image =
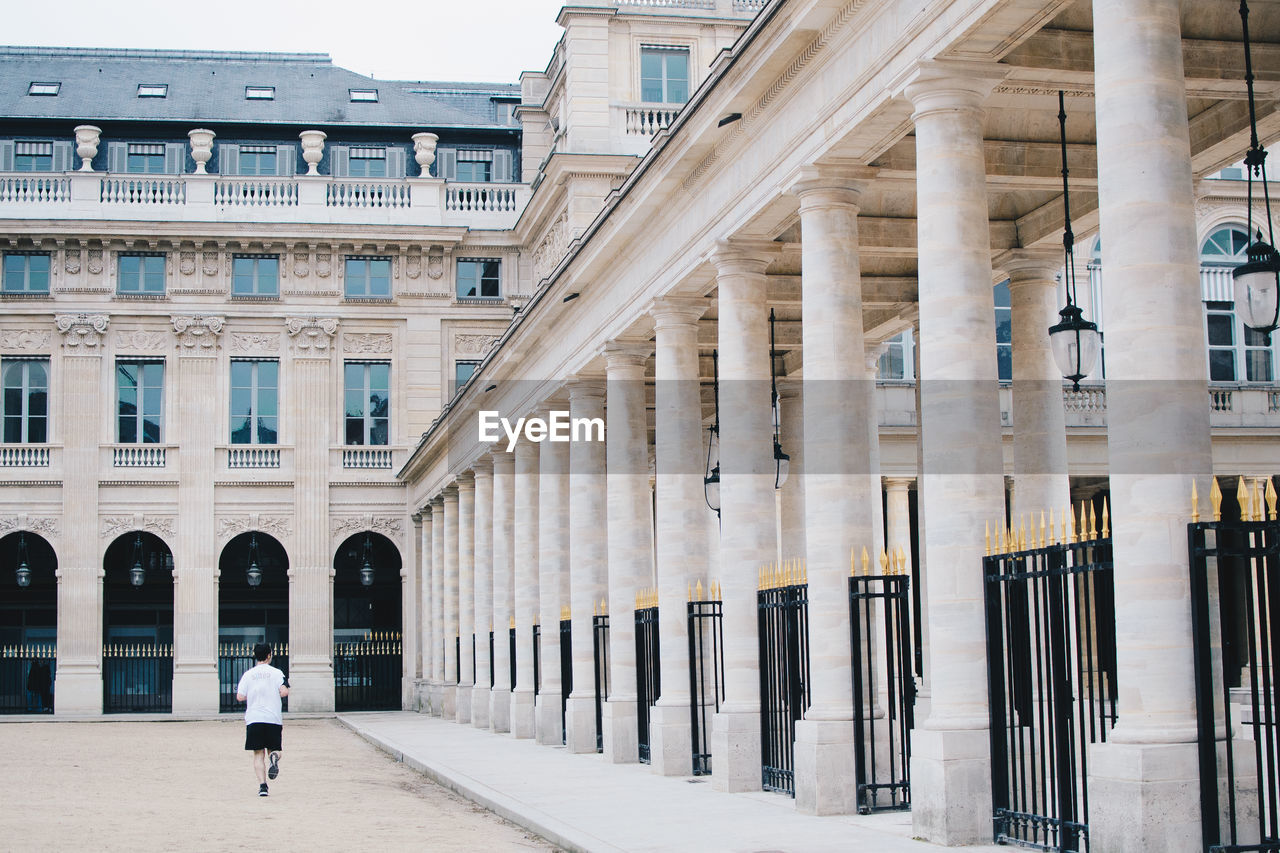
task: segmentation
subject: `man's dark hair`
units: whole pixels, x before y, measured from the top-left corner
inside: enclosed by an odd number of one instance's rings
[[[254,659],[259,662],[265,661],[272,653],[272,646],[268,643],[263,642],[255,644],[253,651]]]

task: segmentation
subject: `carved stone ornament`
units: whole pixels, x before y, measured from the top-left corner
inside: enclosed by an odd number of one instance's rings
[[[89,273],[93,275],[98,275],[102,273],[103,269],[103,251],[100,249],[90,249],[88,255],[88,263],[87,268]]]
[[[338,517],[333,519],[331,525],[331,533],[334,544],[339,543],[349,536],[366,531],[381,533],[397,544],[401,545],[402,524],[400,518],[387,516],[375,516],[371,514],[366,514],[361,516]]]
[[[421,255],[410,255],[407,260],[406,267],[406,274],[409,279],[416,280],[422,275],[422,260]]]
[[[46,331],[18,330],[16,331],[0,331],[0,348],[7,351],[22,350],[45,350],[49,348],[51,333]]]
[[[135,329],[119,331],[115,336],[116,348],[121,351],[157,351],[165,348],[167,335],[163,332]]]
[[[194,315],[171,315],[171,321],[180,348],[191,354],[214,355],[217,348],[217,340],[223,329],[225,321],[222,317]]]
[[[285,320],[285,327],[291,338],[295,354],[300,357],[328,357],[332,346],[332,339],[340,325],[337,318],[302,318],[292,317]]]
[[[195,252],[189,251],[180,251],[179,270],[183,276],[190,276],[194,274],[196,269],[196,263]]]
[[[328,253],[321,253],[317,255],[317,261],[316,272],[319,277],[323,278],[327,278],[332,274],[331,255]]]
[[[87,352],[96,354],[109,322],[109,316],[105,314],[65,314],[55,316],[55,326],[64,336],[64,346],[74,352]]]
[[[369,334],[345,334],[343,344],[344,352],[356,354],[373,354],[390,353],[392,349],[392,334]]]
[[[294,256],[292,272],[293,277],[304,278],[308,276],[310,271],[309,258],[308,253],[302,252],[296,252]]]
[[[263,532],[279,540],[287,539],[292,535],[291,520],[288,516],[264,516],[256,514],[218,518],[217,536],[219,544],[223,544],[239,534],[247,532]]]
[[[202,271],[206,277],[210,277],[215,276],[218,271],[218,253],[215,251],[206,251],[202,253]]]
[[[280,345],[280,337],[278,333],[268,334],[234,333],[230,336],[229,350],[233,353],[264,354],[273,354],[278,353]]]
[[[131,516],[122,516],[102,517],[101,522],[101,539],[112,539],[130,532],[138,530],[150,532],[161,537],[174,537],[176,518],[165,516],[146,516],[139,514]]]
[[[67,273],[71,275],[78,275],[81,269],[81,251],[78,249],[69,249],[65,251],[64,268]]]
[[[437,280],[441,278],[443,274],[443,256],[439,253],[433,253],[428,256],[427,276],[433,280]]]
[[[38,534],[46,538],[56,539],[59,535],[57,518],[45,517],[31,517],[20,513],[20,515],[0,518],[0,534],[6,534],[10,532],[24,531]]]
[[[499,338],[492,335],[462,334],[454,337],[454,350],[457,355],[486,355],[493,347]]]

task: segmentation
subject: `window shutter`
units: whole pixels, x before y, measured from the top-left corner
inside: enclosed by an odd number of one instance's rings
[[[55,141],[53,145],[52,170],[55,172],[64,172],[72,169],[73,155],[73,149],[71,141]]]
[[[345,177],[349,175],[349,156],[350,152],[348,146],[330,146],[330,172],[332,177]]]
[[[405,177],[406,169],[406,158],[404,149],[397,147],[388,147],[386,150],[386,172],[388,178],[401,178]]]
[[[108,144],[108,171],[112,173],[118,173],[122,174],[127,172],[128,152],[127,144],[122,142],[112,142]]]
[[[495,149],[493,153],[492,170],[492,180],[495,182],[510,182],[513,180],[512,173],[513,161],[512,152],[508,149]]]
[[[182,143],[165,143],[165,172],[168,174],[181,174],[185,172],[186,145]]]
[[[219,173],[222,175],[238,175],[240,171],[239,162],[239,145],[235,144],[219,144],[218,148],[219,158]]]
[[[437,176],[445,180],[456,180],[456,167],[457,157],[456,150],[451,148],[439,148],[437,151]]]
[[[277,149],[276,174],[280,176],[291,176],[295,174],[297,153],[294,145],[279,145]]]
[[[10,172],[14,170],[15,166],[15,142],[11,140],[0,140],[0,172]]]

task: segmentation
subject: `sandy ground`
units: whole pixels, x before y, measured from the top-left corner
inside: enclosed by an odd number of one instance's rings
[[[0,724],[0,851],[245,851],[267,853],[287,851],[552,851],[555,847],[438,786],[385,755],[333,720],[286,720],[282,769],[267,798],[259,798],[249,753],[243,750],[244,727],[240,721],[176,722],[53,722]]]

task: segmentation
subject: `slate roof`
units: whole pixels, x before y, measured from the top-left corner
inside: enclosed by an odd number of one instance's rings
[[[378,80],[335,66],[328,54],[98,49],[0,46],[0,115],[7,118],[64,119],[92,123],[98,121],[164,121],[325,126],[395,126],[425,129],[444,127],[511,127],[496,124],[491,98],[519,99],[520,85]],[[62,88],[56,97],[28,95],[30,82],[59,82]],[[245,86],[275,86],[275,100],[246,100]],[[138,98],[138,84],[168,84],[166,98]],[[378,103],[351,103],[349,89],[378,89]]]

